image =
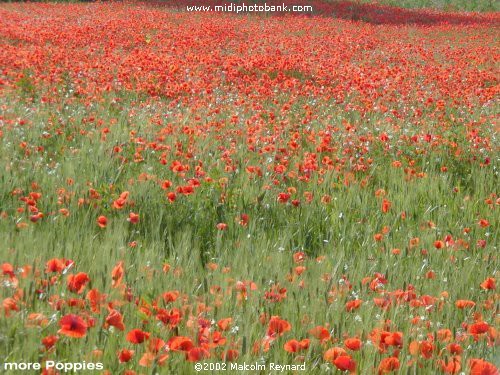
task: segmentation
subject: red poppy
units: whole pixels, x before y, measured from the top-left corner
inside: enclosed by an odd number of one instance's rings
[[[496,366],[489,362],[485,361],[481,359],[472,359],[469,361],[470,375],[499,375],[500,371],[496,368]]]
[[[46,262],[46,266],[45,271],[46,273],[50,273],[55,272],[60,273],[67,267],[66,263],[64,259],[62,259],[54,258]]]
[[[202,360],[210,357],[210,352],[204,348],[202,347],[195,347],[191,349],[190,349],[188,353],[187,354],[187,360],[190,362],[198,362]]]
[[[229,317],[230,318],[224,318],[219,320],[217,324],[220,330],[224,331],[228,330],[233,320],[233,319]]]
[[[480,285],[482,289],[487,290],[494,290],[496,289],[495,278],[491,277],[489,277],[483,281]]]
[[[92,311],[96,313],[100,313],[101,306],[105,301],[107,296],[106,295],[102,295],[98,290],[94,288],[87,293],[86,297],[89,302]]]
[[[176,290],[172,291],[164,292],[162,296],[165,303],[170,303],[176,301],[180,294],[180,292]]]
[[[114,327],[121,331],[125,330],[125,326],[123,322],[123,316],[117,310],[110,308],[108,309],[109,313],[105,320],[105,322],[109,325]]]
[[[358,351],[361,348],[362,344],[361,340],[357,338],[349,338],[344,341],[344,345],[349,349],[354,351]]]
[[[58,333],[71,337],[76,338],[83,338],[86,334],[88,325],[80,316],[72,314],[68,314],[61,318],[59,324],[61,328]]]
[[[438,360],[438,364],[442,371],[446,374],[456,374],[460,372],[461,368],[461,357],[459,356],[453,356],[445,360]]]
[[[90,280],[90,279],[86,273],[81,272],[77,274],[71,274],[68,276],[67,283],[68,290],[69,290],[78,294],[82,293],[84,290],[86,285]]]
[[[471,308],[475,306],[475,302],[474,301],[466,300],[457,300],[455,304],[456,307],[460,309],[469,308]]]
[[[479,335],[488,332],[490,325],[483,321],[479,321],[479,322],[474,323],[469,326],[468,331],[473,335]]]
[[[379,365],[378,369],[378,373],[379,375],[386,374],[396,371],[400,368],[400,363],[398,358],[394,357],[387,357],[382,360]]]
[[[137,329],[133,329],[127,333],[126,340],[131,343],[135,344],[139,344],[144,342],[144,341],[149,339],[150,335],[150,333],[142,331],[143,330]]]
[[[14,268],[12,264],[8,263],[3,263],[2,266],[2,273],[3,275],[7,275],[11,277],[11,278],[15,277]]]
[[[139,215],[133,212],[130,212],[127,221],[133,224],[137,224],[139,221]]]
[[[182,351],[187,352],[191,350],[194,346],[194,345],[191,339],[187,337],[183,336],[174,336],[169,340],[167,344],[171,351]]]
[[[97,223],[99,227],[104,228],[107,226],[108,220],[105,216],[102,215],[98,217],[97,222]]]
[[[358,309],[362,304],[364,302],[361,300],[357,299],[355,300],[349,301],[345,304],[345,308],[347,312],[351,312]]]
[[[309,334],[322,342],[325,342],[329,340],[331,336],[329,330],[326,328],[322,326],[317,326],[309,330]]]
[[[324,353],[323,358],[324,360],[329,362],[334,363],[334,360],[338,358],[340,356],[346,356],[348,355],[346,351],[343,348],[339,347],[334,347],[329,349]]]
[[[59,337],[51,335],[52,336],[47,336],[42,339],[42,343],[47,350],[51,349],[57,342],[59,339]]]
[[[287,203],[290,198],[290,194],[286,193],[279,193],[277,199],[278,202],[281,203]]]
[[[148,351],[152,353],[157,354],[164,349],[166,344],[165,344],[164,340],[154,337],[150,339],[148,345]]]
[[[294,339],[287,341],[284,345],[284,350],[290,353],[296,353],[298,352],[309,348],[310,340],[306,339],[299,341],[295,339]]]
[[[389,200],[385,199],[384,198],[382,203],[381,210],[384,213],[388,213],[390,209],[391,205],[391,202]]]
[[[19,311],[19,308],[15,299],[10,297],[3,299],[2,305],[4,310],[5,317],[9,317],[11,311]]]
[[[341,355],[334,359],[333,364],[341,371],[347,371],[354,372],[356,368],[356,362],[348,355]]]
[[[117,355],[120,363],[124,363],[129,362],[132,358],[135,352],[133,350],[125,349],[120,350]]]
[[[239,356],[239,352],[237,350],[233,349],[228,349],[228,350],[222,353],[222,360],[231,362],[236,360]]]
[[[170,330],[176,327],[182,320],[182,312],[178,309],[174,308],[169,311],[164,309],[159,309],[156,315],[156,318],[161,321],[165,324],[169,326]]]
[[[270,337],[275,337],[280,336],[287,332],[291,329],[291,327],[290,323],[285,320],[282,319],[278,316],[272,316],[269,322],[267,331],[267,335]]]

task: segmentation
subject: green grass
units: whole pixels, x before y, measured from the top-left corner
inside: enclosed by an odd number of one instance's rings
[[[375,0],[377,1],[369,0],[360,0],[363,2],[371,3],[375,2],[376,3],[407,8],[429,8],[448,11],[463,11],[486,12],[496,12],[500,11],[500,2],[493,0]]]
[[[366,336],[377,323],[374,317],[395,321],[407,340],[413,336],[410,318],[417,312],[404,304],[385,312],[368,303],[373,295],[360,283],[362,278],[380,271],[386,275],[391,289],[404,288],[410,283],[422,294],[437,296],[446,290],[449,294],[444,310],[435,310],[426,316],[431,321],[445,320],[445,327],[459,326],[468,313],[454,310],[455,299],[475,298],[477,285],[495,271],[494,250],[498,232],[490,233],[487,249],[477,249],[473,244],[486,233],[475,225],[479,217],[493,218],[483,199],[496,189],[495,179],[486,169],[458,164],[455,159],[440,155],[441,163],[460,169],[460,173],[442,174],[436,166],[433,153],[416,162],[427,174],[426,178],[405,182],[402,169],[391,168],[391,160],[374,150],[375,166],[368,186],[344,186],[334,173],[325,175],[326,183],[312,188],[314,195],[332,194],[330,204],[315,203],[298,208],[277,203],[272,193],[262,193],[262,182],[248,180],[242,172],[231,174],[226,189],[216,183],[206,184],[194,195],[169,205],[156,184],[150,181],[130,183],[142,172],[159,176],[164,173],[153,159],[121,169],[120,163],[109,156],[113,144],[126,142],[131,125],[123,115],[113,127],[113,136],[103,142],[91,136],[67,141],[67,136],[77,129],[87,110],[74,104],[62,108],[57,116],[65,122],[65,134],[44,140],[39,139],[42,129],[53,117],[50,105],[38,105],[27,114],[31,125],[15,126],[5,134],[0,152],[2,208],[10,217],[0,221],[0,230],[3,234],[2,257],[17,265],[29,264],[41,273],[44,262],[53,257],[75,259],[77,271],[88,272],[92,280],[90,287],[109,293],[109,298],[121,298],[119,292],[111,288],[111,268],[122,259],[126,268],[125,280],[137,298],[150,302],[167,290],[179,290],[186,295],[189,307],[201,302],[213,307],[207,316],[216,320],[233,316],[241,346],[240,363],[255,361],[250,349],[265,329],[255,318],[263,313],[285,317],[293,326],[293,337],[305,338],[312,325],[299,323],[304,317],[315,324],[331,323],[337,338],[344,334]],[[76,341],[62,337],[56,357],[68,361],[93,360],[88,348],[104,349],[100,359],[113,374],[123,368],[115,359],[115,352],[125,345],[122,335],[94,328],[84,339]],[[57,318],[42,330],[24,328],[23,320],[0,319],[0,328],[3,333],[0,346],[5,361],[37,361],[40,336],[57,331]],[[70,203],[64,205],[72,214],[67,218],[56,213],[25,229],[16,230],[15,226],[26,215],[14,213],[20,202],[11,193],[16,187],[28,192],[33,181],[44,188],[39,210],[48,213],[56,209],[54,193],[61,188],[76,193]],[[25,307],[30,311],[53,315],[47,308],[47,297],[67,293],[64,278],[39,297],[35,297],[33,278],[20,279],[19,287],[26,293]],[[218,285],[228,292],[236,280],[253,280],[259,287],[259,292],[251,292],[246,303],[237,303],[234,289],[220,307],[215,307],[217,296],[209,293],[210,286]],[[458,260],[450,264],[450,251],[433,249],[433,241],[448,234],[458,239],[467,225],[473,228],[467,239],[472,248],[457,252]],[[354,283],[354,293],[369,304],[358,313],[346,313],[343,306],[352,296],[341,294],[333,298],[329,293],[344,274]],[[142,218],[135,227],[126,222],[124,212],[113,212],[109,203],[123,190],[128,190]],[[305,289],[286,281],[286,275],[293,270],[292,253],[303,250],[309,257],[306,273],[299,278],[307,281]],[[261,295],[274,281],[286,286],[288,297],[281,303],[267,303]],[[126,318],[127,329],[143,326],[141,321],[148,318],[138,312],[133,304],[128,304],[121,310]],[[326,365],[311,366],[321,361],[321,353],[314,344],[304,357],[312,373],[322,373]],[[84,195],[90,185],[104,197],[93,206],[78,207],[77,198]],[[382,356],[374,350],[365,350],[354,357],[360,366],[376,365]],[[45,152],[24,158],[18,145],[21,139],[31,144],[43,143]],[[385,188],[393,205],[389,215],[382,214],[374,192]],[[110,100],[93,107],[93,112],[107,123],[114,115]],[[9,103],[8,118],[26,113],[24,102],[7,97],[2,104]],[[193,366],[175,355],[167,367],[174,372],[191,373]],[[198,144],[209,164],[217,141],[210,136]],[[466,358],[483,357],[493,360],[492,353],[477,345],[466,353]],[[283,350],[273,350],[266,357],[267,361],[293,363]],[[145,327],[156,336],[168,337],[168,330],[150,322]],[[234,219],[243,212],[252,218],[247,229],[234,224]],[[94,224],[98,213],[110,217],[110,224],[104,231]],[[392,229],[381,243],[374,242],[372,237],[386,225]],[[165,262],[182,272],[182,277],[160,271]],[[214,227],[217,222],[230,223],[228,231],[220,232]],[[408,247],[409,239],[420,237],[419,250]],[[242,163],[247,156],[243,149],[232,157]],[[135,127],[147,133],[149,124],[136,122]],[[206,270],[209,262],[220,265],[216,272]],[[431,269],[438,275],[433,281],[424,277]],[[436,229],[422,229],[429,220],[436,223]],[[427,363],[420,371],[430,373],[434,365]],[[391,248],[402,249],[402,255],[391,255]],[[73,310],[64,306],[56,318]],[[220,273],[221,267],[231,267],[228,274]],[[326,257],[320,264],[313,260],[317,256]],[[76,180],[72,186],[66,184],[67,177]],[[132,109],[133,103],[125,101],[123,107]],[[137,247],[132,249],[127,244],[137,240]],[[421,256],[421,248],[428,249],[429,255]],[[79,151],[73,153],[63,152],[66,147]],[[402,211],[407,213],[406,221],[399,218]],[[284,344],[284,338],[274,344],[278,348]],[[226,202],[219,201],[221,193],[226,194]],[[331,281],[321,281],[321,275],[327,275]],[[405,345],[400,356],[409,354]],[[139,111],[137,118],[148,115]]]

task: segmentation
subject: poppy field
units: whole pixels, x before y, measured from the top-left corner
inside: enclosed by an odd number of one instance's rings
[[[185,11],[187,1],[146,3],[0,3],[0,349],[0,371],[6,373],[193,374],[197,373],[326,374],[499,374],[498,212],[499,208],[499,14],[394,8],[385,4],[314,0],[314,14],[241,14]],[[41,364],[41,369],[20,371],[11,364]],[[284,366],[283,371],[269,368],[270,362]]]

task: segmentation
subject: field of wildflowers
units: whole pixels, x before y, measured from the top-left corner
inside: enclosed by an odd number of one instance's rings
[[[280,373],[269,368],[255,372],[230,370],[248,364],[306,365],[306,371],[286,369],[289,374],[499,374],[498,214],[500,199],[498,188],[499,32],[500,14],[412,10],[381,5],[313,0],[314,14],[239,14],[182,11],[187,2],[126,3],[4,3],[0,5],[0,290],[0,372],[19,373],[4,363],[40,363],[44,374],[67,373],[46,363],[85,364],[88,373],[119,374],[195,374],[194,363],[217,364],[220,370],[199,373]]]

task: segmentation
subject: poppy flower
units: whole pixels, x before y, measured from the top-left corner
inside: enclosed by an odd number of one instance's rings
[[[139,215],[133,212],[130,212],[127,221],[131,223],[132,224],[137,224],[139,221]]]
[[[474,358],[469,361],[470,375],[499,375],[500,371],[496,367],[495,365],[491,363],[481,359],[474,359]]]
[[[267,332],[267,336],[271,337],[275,337],[283,335],[286,332],[290,331],[291,327],[290,323],[287,321],[282,319],[278,316],[272,316],[269,322]]]
[[[468,331],[473,335],[477,335],[482,334],[488,332],[490,325],[483,321],[479,321],[479,322],[474,323],[469,326]]]
[[[356,338],[349,338],[344,341],[344,345],[347,346],[345,347],[351,350],[356,351],[360,350],[362,343],[360,339]]]
[[[148,351],[155,354],[159,353],[160,351],[164,349],[166,344],[165,343],[162,339],[155,337],[149,339],[148,347]]]
[[[356,368],[356,362],[348,355],[341,355],[334,359],[333,364],[341,371],[347,371],[354,372]]]
[[[225,223],[218,223],[216,226],[218,230],[222,231],[227,229],[228,227],[229,226]]]
[[[126,340],[131,343],[135,344],[139,344],[144,342],[144,341],[149,339],[150,335],[150,333],[142,331],[143,330],[137,329],[133,329],[127,333]]]
[[[178,326],[182,320],[182,313],[179,309],[175,308],[170,310],[160,309],[157,312],[156,318],[161,321],[165,324],[169,326],[170,330]]]
[[[86,297],[89,302],[92,311],[96,313],[100,313],[101,306],[105,301],[107,296],[102,294],[98,290],[94,288],[95,289],[91,289],[87,294]]]
[[[437,331],[437,333],[436,337],[438,341],[443,342],[448,342],[452,340],[453,336],[453,334],[451,330],[449,329],[441,329]]]
[[[108,223],[108,219],[104,216],[102,215],[98,217],[97,222],[97,223],[100,228],[104,228],[106,227]]]
[[[117,310],[110,308],[109,309],[109,313],[105,320],[106,324],[107,324],[116,328],[121,331],[125,330],[125,326],[123,322],[123,316]]]
[[[441,360],[441,359],[437,362],[443,373],[448,374],[456,374],[460,372],[461,368],[461,357],[459,356],[453,356],[445,360]]]
[[[324,360],[329,362],[334,363],[335,359],[336,359],[340,356],[346,356],[348,355],[346,351],[343,348],[339,347],[333,347],[329,349],[324,353],[323,358]]]
[[[300,341],[293,339],[288,341],[284,344],[284,350],[290,353],[296,353],[302,350],[308,349],[310,343],[309,339],[305,339]]]
[[[117,355],[120,363],[124,363],[129,362],[132,358],[135,352],[134,350],[124,349],[123,349],[119,351]]]
[[[434,247],[437,249],[441,249],[445,247],[445,245],[444,241],[438,240],[437,239],[434,243]]]
[[[232,362],[239,358],[239,353],[237,350],[233,349],[228,349],[228,350],[222,353],[222,360]]]
[[[191,339],[187,337],[183,336],[175,336],[171,338],[170,339],[167,344],[171,351],[180,351],[189,352],[193,347],[194,349],[194,345]]]
[[[293,254],[293,259],[295,263],[301,263],[305,261],[307,256],[304,252],[297,252]]]
[[[463,350],[461,346],[459,344],[455,343],[450,343],[446,348],[450,353],[454,355],[458,355],[462,354]]]
[[[26,326],[29,327],[42,327],[42,328],[48,325],[49,321],[49,320],[44,314],[40,313],[30,313],[27,318],[27,321]]]
[[[121,284],[122,280],[124,276],[124,272],[123,261],[119,261],[113,269],[112,272],[112,287],[115,288],[119,287]]]
[[[42,339],[42,345],[48,350],[52,348],[57,342],[59,339],[59,337],[58,336],[50,335],[51,336],[47,336]]]
[[[65,335],[69,337],[77,338],[81,338],[85,336],[88,328],[87,324],[80,316],[73,314],[68,314],[60,319],[59,324],[61,328],[58,333]]]
[[[67,267],[66,263],[64,259],[53,258],[46,262],[45,272],[47,273],[51,273],[55,272],[60,273]]]
[[[466,300],[458,300],[455,302],[455,306],[460,309],[469,308],[471,308],[475,306],[476,305],[474,301]]]
[[[210,352],[206,349],[202,347],[194,347],[188,351],[187,356],[187,360],[190,362],[198,362],[202,360],[210,357]]]
[[[233,320],[231,317],[227,317],[229,318],[224,318],[219,320],[217,324],[220,330],[224,331],[228,330]]]
[[[281,192],[283,193],[281,193],[278,194],[277,201],[280,203],[287,203],[290,198],[290,194]]]
[[[68,275],[67,284],[68,290],[71,290],[70,291],[78,294],[82,293],[85,288],[86,284],[90,281],[90,279],[86,273],[80,272],[76,274],[77,275],[73,274]]]
[[[388,213],[390,209],[391,205],[391,202],[389,200],[385,199],[384,198],[382,203],[381,210],[384,213]]]
[[[309,334],[322,342],[326,342],[327,341],[331,338],[330,331],[326,328],[322,326],[317,326],[309,330]]]
[[[10,297],[7,298],[2,301],[3,310],[4,308],[5,317],[9,317],[11,311],[19,311],[19,307],[18,307],[15,299]]]
[[[169,303],[174,302],[176,301],[180,294],[180,292],[176,290],[172,291],[164,292],[162,296],[165,303]]]
[[[386,374],[396,371],[400,368],[400,362],[398,358],[394,357],[388,357],[383,359],[382,360],[378,367],[378,373],[379,375]]]
[[[491,277],[489,277],[483,281],[480,285],[482,289],[487,290],[495,290],[496,288],[495,278]]]
[[[2,273],[3,275],[7,275],[11,277],[11,278],[15,277],[14,268],[12,264],[8,263],[3,263],[2,266]]]
[[[358,309],[362,304],[364,302],[361,300],[357,299],[355,300],[349,301],[345,304],[345,308],[347,312],[351,312]]]

